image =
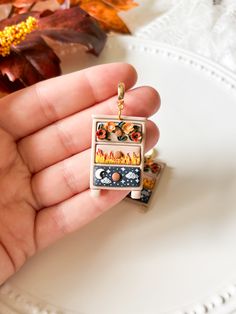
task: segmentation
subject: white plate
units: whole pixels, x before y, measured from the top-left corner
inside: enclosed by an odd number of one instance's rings
[[[32,258],[22,270],[10,280],[7,285],[0,290],[0,299],[5,308],[1,313],[50,313],[49,308],[56,313],[114,314],[139,314],[173,313],[179,310],[185,313],[225,313],[233,308],[235,303],[236,283],[236,158],[236,80],[233,74],[203,58],[186,52],[151,42],[129,37],[111,37],[101,57],[73,55],[63,60],[63,66],[66,72],[89,65],[114,61],[126,61],[135,65],[139,73],[139,84],[149,84],[158,88],[162,97],[162,108],[154,118],[161,130],[161,138],[158,145],[159,157],[168,164],[155,196],[153,206],[147,214],[141,214],[129,203],[123,202],[89,225]],[[12,312],[6,310],[6,304],[11,304]]]

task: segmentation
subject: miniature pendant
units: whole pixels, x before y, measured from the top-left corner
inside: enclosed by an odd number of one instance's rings
[[[125,92],[123,83],[118,83],[118,116],[104,115],[93,115],[92,140],[90,188],[93,196],[99,196],[101,189],[122,190],[127,190],[131,191],[131,198],[136,199],[140,199],[143,186],[144,149],[146,132],[146,118],[125,116],[126,117],[120,116],[124,107],[124,94]]]
[[[141,192],[141,196],[140,199],[136,200],[130,200],[131,196],[130,194],[128,195],[126,199],[131,201],[137,204],[142,206],[142,211],[147,211],[151,203],[152,197],[155,191],[160,180],[162,174],[166,165],[161,161],[156,158],[157,153],[156,149],[153,149],[146,154],[145,153],[144,163],[143,184],[143,188]]]

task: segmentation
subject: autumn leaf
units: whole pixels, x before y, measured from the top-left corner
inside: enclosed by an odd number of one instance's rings
[[[122,10],[128,10],[138,5],[132,0],[71,0],[70,2],[72,6],[78,5],[87,12],[99,22],[102,27],[106,32],[111,31],[117,32],[125,34],[130,34],[130,30],[119,16],[118,12]]]
[[[105,44],[106,40],[106,34],[99,28],[97,24],[88,14],[78,7],[73,8],[64,10],[58,10],[54,13],[48,15],[40,19],[39,20],[39,30],[40,34],[48,37],[55,40],[66,43],[79,43],[87,47],[89,52],[93,53],[97,56],[101,52]],[[65,12],[68,12],[67,16],[65,16]]]
[[[25,40],[20,46],[16,48],[12,48],[11,52],[8,56],[4,57],[0,57],[0,69],[1,73],[0,78],[0,89],[5,92],[11,92],[33,84],[45,79],[57,76],[61,74],[60,61],[56,54],[53,51],[45,42],[41,37],[35,35],[35,38],[30,37],[30,40]],[[1,85],[4,83],[3,87]]]
[[[108,4],[100,0],[92,0],[88,2],[86,1],[82,2],[79,4],[81,8],[87,12],[92,16],[98,21],[105,31],[110,31],[110,30],[121,33],[128,34],[131,32],[122,20],[118,15],[116,9],[115,9]]]
[[[73,7],[73,8],[62,10],[58,10],[54,12],[47,10],[43,12],[30,12],[13,16],[11,18],[0,21],[0,30],[9,25],[13,25],[26,20],[30,16],[35,17],[38,21],[38,29],[27,36],[28,40],[35,37],[36,33],[39,36],[46,36],[50,38],[61,42],[68,43],[79,43],[83,45],[87,46],[89,52],[99,55],[105,44],[106,38],[106,34],[100,29],[95,21],[84,11],[79,7]],[[19,49],[21,46],[19,44]]]
[[[14,25],[25,20],[30,16],[34,18],[38,21],[38,28],[27,35],[25,39],[15,46],[11,46],[10,54],[5,56],[0,56],[0,90],[10,92],[35,83],[39,81],[60,75],[61,71],[60,66],[60,60],[53,50],[44,39],[44,36],[60,42],[67,43],[79,43],[86,47],[88,51],[98,56],[105,44],[106,40],[106,34],[100,28],[94,19],[89,16],[85,11],[78,7],[62,10],[58,10],[54,12],[49,11],[41,12],[32,12],[14,16],[11,18],[0,21],[0,30],[9,25]]]
[[[69,1],[72,8],[53,12],[48,10],[41,12],[29,12],[36,2],[45,0],[0,0],[0,4],[9,3],[13,4],[10,14],[13,17],[0,21],[0,30],[9,25],[15,25],[20,22],[24,21],[30,16],[36,18],[38,28],[27,35],[26,39],[16,44],[15,43],[5,52],[0,43],[0,90],[13,91],[35,83],[39,81],[59,75],[61,73],[60,64],[60,60],[53,50],[45,40],[45,37],[64,43],[78,43],[86,47],[88,51],[98,56],[105,44],[106,38],[105,32],[113,31],[126,34],[131,32],[119,16],[119,12],[128,10],[138,5],[132,0],[57,0],[59,4],[64,5]],[[10,49],[10,55],[7,54]]]
[[[133,1],[135,0],[56,0],[60,5],[64,5],[67,1],[71,7],[79,6],[97,20],[101,27],[107,32],[112,31],[125,34],[130,34],[130,31],[128,27],[118,15],[119,11],[126,11],[131,9],[139,5]],[[13,5],[11,15],[15,14],[24,13],[30,10],[31,7],[37,2],[46,0],[0,0],[0,4],[5,3],[10,3]]]

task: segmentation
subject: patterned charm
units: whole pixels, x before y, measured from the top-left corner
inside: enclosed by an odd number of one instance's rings
[[[153,158],[155,156],[145,156],[144,163],[143,185],[143,188],[141,192],[141,196],[140,199],[136,200],[132,200],[132,202],[136,202],[141,205],[145,206],[147,208],[150,204],[151,198],[158,183],[165,167],[165,164]],[[127,195],[127,199],[131,199],[131,194]]]
[[[146,126],[146,119],[139,117],[121,117],[121,112],[124,106],[124,86],[121,82],[118,86],[118,117],[114,116],[101,116],[99,115],[93,116],[92,143],[91,171],[90,186],[93,195],[98,197],[101,189],[131,190],[131,198],[139,199],[141,196],[141,192],[143,185],[144,150]]]
[[[130,187],[128,188],[136,187],[140,187],[141,183],[140,185],[141,179],[140,181],[141,173],[140,168],[136,167],[137,168],[131,167],[109,166],[94,166],[94,172],[93,176],[94,180],[93,182],[94,186],[120,187]]]

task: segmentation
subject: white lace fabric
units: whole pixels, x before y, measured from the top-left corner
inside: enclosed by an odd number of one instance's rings
[[[211,59],[235,72],[236,70],[236,0],[179,0],[173,7],[168,0],[169,7],[164,13],[145,26],[135,32],[135,36],[162,42],[189,50]]]

